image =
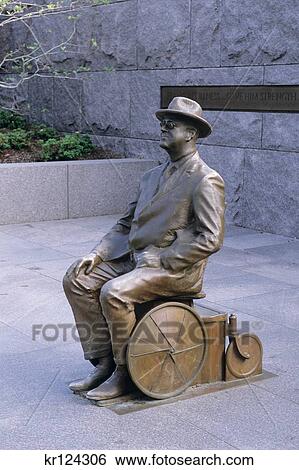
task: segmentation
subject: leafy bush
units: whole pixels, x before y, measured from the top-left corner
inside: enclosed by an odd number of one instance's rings
[[[39,139],[45,141],[52,139],[57,138],[58,134],[56,130],[53,128],[45,126],[37,125],[33,125],[31,128],[30,134],[33,139]]]
[[[87,154],[94,149],[94,147],[89,136],[83,136],[79,134],[70,134],[72,135],[67,135],[60,139],[50,139],[43,143],[43,156],[45,160],[70,160],[79,158]]]
[[[11,148],[8,136],[6,133],[0,133],[0,152],[7,150]]]
[[[22,129],[16,129],[7,133],[8,139],[9,139],[10,147],[18,150],[26,147],[29,146],[30,142],[28,132]]]
[[[25,129],[26,127],[26,119],[22,116],[13,112],[8,111],[4,110],[0,110],[0,128],[15,129]]]
[[[0,133],[0,151],[8,150],[9,149],[15,149],[19,150],[28,146],[29,146],[30,142],[28,134],[29,133],[22,129],[16,129],[14,130],[9,131],[11,132]]]
[[[44,142],[42,145],[43,152],[42,153],[44,160],[48,161],[55,160],[59,160],[59,147],[60,141],[61,140],[52,138]]]
[[[60,154],[63,158],[68,159],[74,159],[83,156],[92,151],[94,147],[89,136],[83,136],[79,134],[73,134],[67,135],[61,139],[60,144]]]
[[[59,133],[53,128],[40,124],[35,124],[31,125],[27,124],[25,118],[13,112],[0,109],[0,128],[5,132],[0,132],[0,152],[11,149],[19,150],[30,146],[33,153],[42,148],[42,159],[48,161],[66,160],[79,159],[85,156],[95,148],[93,145],[89,136],[83,136],[78,133],[67,135],[60,137]]]

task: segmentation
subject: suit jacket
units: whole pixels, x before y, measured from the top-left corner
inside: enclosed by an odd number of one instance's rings
[[[159,257],[159,261],[163,267],[174,272],[180,272],[186,269],[186,274],[197,273],[197,286],[200,291],[203,273],[209,255],[219,250],[223,243],[225,202],[224,193],[224,182],[217,172],[210,168],[204,163],[197,152],[190,157],[186,158],[180,166],[159,189],[159,181],[167,163],[158,166],[146,172],[143,176],[140,183],[138,193],[134,201],[129,204],[127,211],[117,222],[110,231],[94,249],[104,261],[113,260],[135,251],[139,252],[148,251]]]

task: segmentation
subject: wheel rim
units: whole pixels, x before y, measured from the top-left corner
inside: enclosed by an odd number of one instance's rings
[[[246,333],[238,336],[236,338],[229,346],[227,350],[226,357],[226,363],[228,368],[235,378],[244,378],[249,376],[253,374],[258,368],[261,361],[262,355],[262,345],[259,339],[256,335]],[[237,342],[235,345],[235,340]]]
[[[137,325],[130,339],[127,352],[127,363],[132,380],[141,391],[149,397],[161,399],[171,397],[179,394],[192,384],[204,363],[207,345],[205,328],[198,314],[189,306],[176,302],[167,302],[149,311]]]

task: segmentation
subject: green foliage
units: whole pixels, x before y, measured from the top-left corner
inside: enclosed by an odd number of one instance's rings
[[[91,47],[93,48],[97,48],[98,44],[96,38],[91,38],[90,43]]]
[[[49,9],[47,10],[54,10],[59,7],[59,4],[54,3],[50,3],[45,6]]]
[[[0,132],[0,152],[7,150],[11,148],[10,145],[9,139],[7,134],[5,133]]]
[[[111,2],[111,0],[94,0],[93,4],[94,3],[96,5],[109,5]]]
[[[4,110],[0,110],[0,128],[15,129],[22,129],[26,128],[26,121],[24,117],[20,115],[13,112]]]
[[[77,72],[87,72],[91,71],[91,68],[87,66],[80,66],[79,68],[78,66]]]
[[[61,155],[67,159],[71,159],[80,157],[86,154],[94,149],[94,147],[89,136],[83,136],[77,133],[75,134],[67,135],[61,139],[60,143]]]
[[[42,146],[43,151],[42,155],[44,160],[49,161],[59,160],[59,146],[60,140],[55,138],[51,138],[43,143]]]
[[[27,5],[25,2],[21,1],[14,1],[16,2],[10,1],[0,0],[0,14],[2,15],[13,16],[22,13],[26,12],[24,11],[31,5]]]
[[[45,126],[37,125],[33,125],[31,129],[30,134],[33,139],[38,139],[44,141],[46,141],[50,139],[57,138],[58,134],[56,130],[53,128]]]
[[[8,139],[9,139],[10,147],[18,150],[26,147],[30,145],[30,140],[28,132],[22,129],[15,129],[7,133]]]
[[[14,149],[19,150],[28,146],[29,146],[30,142],[29,136],[28,132],[22,129],[15,129],[8,132],[1,132],[0,135],[0,151],[2,151],[10,149]]]
[[[4,110],[0,110],[0,129],[4,129],[0,134],[0,152],[11,149],[19,150],[28,147],[34,144],[33,151],[41,147],[43,160],[50,161],[79,159],[85,156],[95,148],[93,145],[89,136],[84,136],[77,133],[62,136],[53,128],[42,125],[35,124],[30,126],[23,117],[15,113]]]
[[[83,136],[77,133],[75,134],[67,135],[60,139],[54,138],[50,139],[43,143],[43,157],[46,161],[55,160],[69,160],[76,159],[82,157],[87,154],[94,149],[94,147],[91,141],[89,136]]]
[[[106,66],[108,67],[104,67],[103,70],[103,71],[108,72],[114,72],[115,70],[116,69],[112,66]]]

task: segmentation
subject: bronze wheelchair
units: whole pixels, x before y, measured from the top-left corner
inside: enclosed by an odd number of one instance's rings
[[[130,375],[133,382],[139,390],[149,397],[157,399],[166,399],[180,394],[193,385],[242,379],[262,373],[262,343],[256,335],[249,333],[237,333],[237,315],[228,315],[203,306],[194,306],[194,299],[202,299],[206,295],[202,293],[195,297],[184,296],[168,298],[162,298],[135,306],[136,316],[138,320],[129,342],[127,350],[127,364]]]

